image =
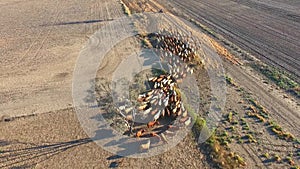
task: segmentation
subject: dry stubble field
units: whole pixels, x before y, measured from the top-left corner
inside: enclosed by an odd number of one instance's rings
[[[169,166],[173,168],[208,168],[222,166],[222,158],[215,158],[219,156],[207,148],[208,144],[197,146],[193,137],[189,136],[175,148],[165,154],[147,159],[132,159],[116,157],[112,154],[103,150],[88,139],[77,120],[72,106],[71,87],[72,74],[79,51],[90,36],[104,24],[110,20],[125,15],[120,3],[116,1],[91,1],[87,3],[83,1],[56,1],[52,2],[40,1],[15,1],[7,0],[0,2],[1,14],[1,53],[0,70],[1,85],[0,105],[3,122],[0,122],[1,131],[0,140],[0,167],[9,168],[15,167],[30,168],[105,168],[119,166],[119,168],[161,168]],[[224,66],[228,75],[228,86],[226,107],[224,111],[222,122],[216,132],[217,139],[224,148],[226,153],[234,152],[238,154],[246,164],[239,167],[252,168],[289,168],[300,165],[299,148],[299,100],[288,95],[248,66],[235,65],[224,59]],[[272,44],[272,36],[263,36],[264,42],[250,39],[254,37],[242,32],[247,30],[241,28],[233,35],[217,31],[229,24],[217,21],[213,22],[221,25],[211,25],[204,20],[204,23],[241,47],[247,42],[243,41],[239,42],[229,38],[243,39],[245,35],[248,42],[257,42],[256,48],[249,48],[250,51],[255,49],[257,57],[270,48],[262,48],[261,43]],[[283,47],[272,47],[273,49],[280,50],[291,41],[298,36],[296,31],[292,38],[287,38],[275,44]],[[179,2],[173,3],[178,6],[179,11],[189,9],[187,14],[192,16],[191,7],[185,7]],[[162,7],[150,0],[149,10],[156,12]],[[291,47],[291,54],[285,54],[291,58],[285,60],[297,59],[297,48]],[[297,22],[297,13],[292,16],[288,15],[287,22]],[[287,4],[285,9],[289,9],[293,14],[292,4]],[[276,62],[276,57],[281,57],[276,55],[267,59]],[[200,8],[215,10],[206,6],[198,4]],[[196,14],[204,18],[205,10]],[[115,63],[109,61],[107,68],[113,67]],[[213,12],[207,11],[208,15],[221,16]],[[101,73],[108,74],[110,70],[103,69]],[[132,5],[132,11],[137,10],[136,5]],[[254,29],[246,27],[255,33]],[[275,6],[284,3],[275,3]],[[130,3],[125,2],[130,8]],[[199,21],[203,21],[199,16]],[[295,44],[299,43],[294,40]]]

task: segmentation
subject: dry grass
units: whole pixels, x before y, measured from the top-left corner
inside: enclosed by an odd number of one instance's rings
[[[235,57],[225,48],[217,42],[211,38],[209,38],[213,46],[216,50],[219,55],[222,56],[234,64],[239,65],[243,65],[242,62],[241,62]]]
[[[300,98],[300,86],[296,81],[292,80],[293,78],[291,75],[285,72],[274,67],[269,66],[261,63],[255,63],[251,64],[251,67],[260,72],[266,77],[276,84],[276,85],[290,93],[295,96],[299,98]]]
[[[221,144],[219,140],[214,134],[213,136],[211,136],[207,143],[211,152],[210,153],[213,160],[220,168],[229,169],[240,168],[244,168],[246,165],[246,163],[244,159],[239,155],[238,154],[227,149],[222,146],[222,142]]]
[[[129,16],[131,15],[131,11],[125,3],[121,0],[120,1],[120,2],[124,11],[125,14]]]
[[[288,141],[292,141],[297,142],[297,140],[294,135],[289,132],[284,131],[282,127],[276,123],[272,121],[269,122],[269,123],[271,131],[275,134],[281,139]]]

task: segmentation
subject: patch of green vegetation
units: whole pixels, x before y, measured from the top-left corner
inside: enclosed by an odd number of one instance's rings
[[[241,119],[241,124],[242,126],[247,125],[247,122],[246,121],[242,121]]]
[[[240,121],[240,125],[242,126],[242,130],[250,130],[249,124],[247,122],[245,118],[241,118]]]
[[[228,147],[229,143],[229,142],[225,140],[221,142],[221,145]]]
[[[281,160],[281,157],[277,154],[274,155],[274,160],[277,162],[281,162],[282,158]]]
[[[121,0],[120,2],[124,11],[125,14],[127,15],[131,15],[131,11],[130,10],[125,3]]]
[[[282,127],[280,125],[273,121],[271,121],[268,123],[272,126],[271,127],[279,131],[282,131]]]
[[[206,121],[206,120],[198,115],[193,108],[189,107],[191,106],[185,103],[187,103],[187,98],[185,94],[183,92],[179,91],[179,92],[181,95],[182,101],[184,104],[186,109],[191,117],[194,121],[194,124],[192,128],[192,133],[195,138],[199,137],[201,131],[205,128],[207,128]],[[166,73],[159,69],[155,69],[154,72],[152,70],[152,73],[156,74],[155,73],[160,75],[161,74]]]
[[[271,158],[270,157],[270,154],[267,152],[268,153],[264,153],[262,156],[267,159]]]
[[[246,163],[244,159],[239,155],[234,152],[231,151],[227,148],[226,150],[223,146],[227,147],[229,143],[225,138],[218,138],[214,133],[214,135],[210,137],[210,138],[207,142],[210,148],[211,154],[213,157],[214,162],[216,162],[219,166],[221,168],[231,168],[229,169],[241,168],[246,166]],[[219,140],[221,139],[222,141]]]
[[[250,98],[248,99],[251,104],[257,108],[261,110],[262,109],[264,108],[256,102],[253,98]]]
[[[143,47],[148,48],[149,48],[149,41],[146,39],[142,39],[142,43],[141,41]]]
[[[248,107],[250,108],[248,109],[252,111],[247,113],[249,117],[254,117],[260,121],[261,122],[266,122],[266,118],[267,119],[269,118],[269,114],[265,108],[252,98],[248,98],[248,100],[252,106]]]
[[[242,126],[242,129],[245,130],[250,130],[249,126],[250,125],[246,124]]]
[[[235,131],[235,126],[230,126],[229,129],[231,131]]]
[[[167,71],[166,71],[162,69],[152,68],[151,71],[154,77],[156,77],[162,75],[167,75]]]
[[[251,67],[260,72],[265,76],[272,81],[281,88],[291,93],[297,97],[300,97],[300,85],[291,78],[290,75],[274,67],[271,67],[271,66],[254,63],[250,65],[252,66]]]
[[[241,139],[239,139],[238,138],[237,143],[242,144],[245,142]]]
[[[255,116],[259,121],[260,122],[264,122],[262,123],[266,122],[265,118],[262,116],[258,114],[255,114]]]
[[[195,121],[195,122],[192,129],[194,137],[197,138],[200,134],[200,133],[205,126],[206,128],[206,123],[205,119],[204,119],[200,117],[192,117],[196,115],[191,115],[191,116],[193,119],[196,118]]]
[[[300,169],[300,166],[293,166],[289,169]]]
[[[234,125],[237,125],[238,123],[238,122],[234,117],[235,114],[236,116],[236,112],[232,111],[234,112],[230,112],[226,115],[225,116],[226,122],[227,120],[230,124]]]
[[[236,90],[239,92],[244,92],[246,90],[242,87],[240,87]]]
[[[227,117],[227,121],[231,123],[233,122],[233,113],[231,112],[230,111]]]
[[[291,156],[287,156],[289,157],[285,157],[287,158],[285,159],[287,163],[288,163],[293,166],[294,164],[295,166],[295,163],[292,157]]]
[[[257,141],[251,134],[247,134],[242,138],[245,139],[246,139],[248,143],[257,143]]]
[[[224,131],[221,136],[226,137],[228,136],[228,132]]]
[[[245,166],[246,166],[246,164],[243,158],[234,152],[230,151],[229,147],[229,143],[231,143],[232,139],[227,131],[222,131],[218,132],[215,130],[210,133],[211,135],[209,139],[204,143],[205,147],[209,148],[207,150],[215,164],[216,164],[221,168],[233,168],[233,169],[237,168],[241,168]],[[194,124],[193,129],[193,133],[196,138],[198,137],[200,133],[203,129],[207,128],[206,123],[206,122],[203,118],[197,117]],[[191,115],[192,117],[196,115]]]
[[[225,77],[226,83],[233,86],[237,86],[233,79],[227,75]]]
[[[227,131],[223,131],[222,133],[218,133],[214,134],[216,135],[216,138],[220,144],[221,145],[225,147],[227,147],[230,145],[228,144],[232,142],[232,140],[229,136]]]
[[[294,135],[288,132],[285,132],[282,127],[273,121],[272,121],[270,122],[269,123],[270,127],[272,132],[277,135],[280,139],[288,141],[293,141],[297,143],[297,140]]]

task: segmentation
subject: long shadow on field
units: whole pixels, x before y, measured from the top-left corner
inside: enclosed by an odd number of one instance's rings
[[[99,23],[103,22],[112,21],[115,19],[96,19],[94,20],[90,20],[78,21],[62,22],[54,24],[50,24],[40,25],[43,26],[55,26],[70,25],[85,24]]]
[[[22,144],[26,144],[26,147],[26,148],[17,149],[13,150],[8,150],[0,151],[0,168],[31,168],[38,163],[39,163],[53,156],[58,154],[71,148],[91,142],[92,140],[88,138],[83,138],[85,139],[71,140],[73,141],[54,143],[50,144],[38,145],[33,145],[29,143],[21,143]],[[10,145],[17,144],[21,144],[17,142],[18,143],[9,143]]]

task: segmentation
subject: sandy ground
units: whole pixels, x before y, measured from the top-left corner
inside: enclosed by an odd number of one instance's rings
[[[199,151],[196,144],[191,136],[187,138],[175,148],[165,154],[147,159],[124,159],[102,149],[88,138],[82,128],[72,107],[72,73],[80,51],[90,36],[109,20],[123,16],[123,11],[119,2],[106,0],[96,1],[39,1],[14,1],[9,0],[0,2],[1,16],[1,37],[0,42],[1,46],[0,77],[1,84],[0,94],[0,113],[2,122],[0,122],[0,143],[1,147],[0,168],[114,168],[118,166],[124,168],[207,168],[203,156]]]
[[[246,65],[234,65],[228,58],[224,60],[223,65],[228,75],[233,78],[237,86],[233,87],[229,85],[227,93],[226,109],[224,113],[224,120],[217,131],[229,133],[230,141],[230,149],[242,155],[245,159],[247,163],[246,168],[287,168],[291,165],[284,162],[291,153],[297,165],[300,163],[298,154],[299,150],[299,142],[297,143],[280,139],[270,131],[269,125],[250,118],[247,114],[250,105],[247,98],[251,97],[252,98],[262,105],[269,115],[268,119],[277,123],[284,128],[285,131],[292,133],[297,138],[299,138],[299,129],[298,122],[300,113],[299,100],[290,96],[271,83],[263,76]],[[238,121],[238,125],[234,125],[226,123],[226,118],[229,112],[237,112],[237,116],[233,117]],[[149,11],[158,11],[163,8],[163,7],[153,1],[150,1]],[[258,142],[254,143],[249,143],[241,138],[249,136],[250,135]],[[134,1],[125,1],[132,10],[140,11],[133,5]],[[166,12],[171,12],[176,15],[176,9],[167,7],[163,9]],[[278,155],[282,160],[280,162],[274,162],[271,158]],[[269,159],[264,158],[264,153],[269,153],[272,157]],[[249,126],[249,129],[244,129],[243,125]],[[228,130],[232,127],[235,127],[234,131]],[[239,63],[243,63],[242,57]]]
[[[204,159],[197,149],[197,146],[190,136],[185,139],[175,148],[159,156],[144,159],[122,158],[104,150],[95,143],[90,140],[82,129],[81,126],[73,109],[66,109],[55,112],[50,112],[30,117],[20,118],[8,123],[0,123],[2,133],[0,138],[1,142],[0,168],[11,168],[15,167],[22,168],[82,168],[149,168],[206,168]]]
[[[264,61],[272,62],[295,74],[299,74],[299,61],[297,57],[299,50],[297,47],[298,41],[294,38],[299,36],[299,32],[297,28],[299,21],[296,16],[299,16],[299,11],[295,10],[295,6],[300,5],[295,1],[267,1],[213,1],[184,1],[179,1],[167,3],[164,1],[169,10],[185,14],[208,26],[214,31],[222,35],[244,49],[251,52]],[[239,84],[237,85],[249,92],[251,96],[266,108],[269,112],[272,119],[299,138],[300,129],[298,124],[300,119],[299,99],[289,97],[257,72],[246,66],[237,66],[225,61],[223,65],[227,73]],[[245,121],[250,127],[250,132],[241,130],[237,132],[239,136],[249,133],[259,140],[257,144],[251,144],[236,142],[231,145],[232,149],[243,154],[248,164],[247,168],[287,168],[290,166],[280,163],[276,163],[263,157],[263,153],[269,153],[274,155],[278,155],[282,158],[286,157],[288,153],[298,152],[299,148],[292,143],[278,140],[273,134],[269,132],[267,127],[249,119],[245,112],[247,112],[247,105],[243,98],[243,94],[236,88],[231,89],[231,86],[228,90],[227,101],[227,111],[234,111],[239,113],[237,119]],[[225,130],[231,125],[226,123],[218,128]],[[296,162],[299,166],[299,157],[295,157]],[[234,137],[234,131],[231,136]]]
[[[26,114],[39,113],[55,110],[71,106],[72,102],[71,93],[70,95],[72,73],[78,54],[84,44],[87,37],[91,32],[87,32],[90,25],[84,24],[80,24],[81,21],[86,21],[91,19],[89,14],[90,4],[85,4],[81,7],[75,4],[81,2],[67,1],[62,2],[56,1],[49,2],[47,1],[2,1],[1,10],[2,11],[0,16],[2,21],[1,26],[1,59],[0,63],[1,71],[1,97],[0,99],[1,115],[13,116]],[[75,25],[68,22],[80,22]],[[83,15],[76,15],[76,13],[83,13]]]
[[[299,17],[300,15],[299,11],[300,3],[296,0],[285,1],[281,0],[276,0],[272,1],[268,0],[259,1],[253,0],[221,0],[213,1],[207,0],[197,1],[189,0],[183,1],[177,0],[173,1],[159,0],[165,4],[170,4],[176,11],[186,13],[192,18],[197,20],[214,30],[217,33],[222,35],[227,39],[242,48],[264,61],[283,69],[296,76],[296,80],[298,80],[300,76],[299,44],[300,33],[299,29],[300,23]]]
[[[75,64],[80,51],[90,36],[110,20],[122,16],[123,12],[119,2],[105,0],[88,2],[79,0],[57,1],[21,1],[5,0],[0,2],[1,15],[0,42],[1,46],[0,53],[1,58],[0,63],[0,116],[4,117],[0,123],[0,168],[113,168],[117,166],[124,168],[209,168],[205,157],[198,149],[196,144],[190,135],[175,148],[161,155],[145,159],[133,159],[121,158],[109,152],[105,151],[93,142],[90,141],[78,122],[76,114],[72,107],[72,75]],[[240,86],[251,92],[253,97],[269,110],[272,118],[277,121],[286,129],[299,138],[299,101],[289,97],[284,97],[285,93],[277,89],[271,84],[264,83],[264,78],[246,67],[234,66],[225,60],[224,66],[230,76],[234,78]],[[263,131],[264,136],[256,135],[258,139],[265,141],[265,144],[234,144],[230,145],[233,150],[241,153],[246,160],[249,168],[272,168],[280,167],[286,168],[290,165],[285,163],[277,165],[265,162],[261,155],[267,151],[274,152],[281,152],[281,157],[290,152],[299,151],[292,143],[283,142],[267,131],[266,127],[254,121],[247,119],[252,131]],[[236,104],[244,101],[243,95],[235,87],[230,87],[227,95],[226,112],[234,110],[240,113],[243,118],[248,104]],[[223,124],[220,129],[228,128],[227,124]],[[244,135],[248,133],[239,130],[240,134]],[[296,12],[289,8],[292,12]],[[285,149],[281,147],[289,147]]]

